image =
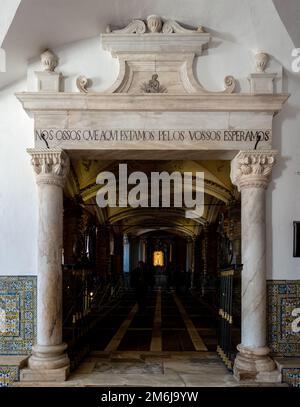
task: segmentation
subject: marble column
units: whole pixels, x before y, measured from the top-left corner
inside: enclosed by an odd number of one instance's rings
[[[39,208],[38,227],[38,259],[37,264],[38,268],[37,287],[37,342],[32,349],[32,354],[29,359],[28,366],[31,373],[27,376],[32,380],[57,380],[66,379],[69,372],[69,361],[66,351],[67,345],[62,342],[62,269],[61,265],[63,234],[63,187],[69,167],[69,161],[67,155],[61,150],[40,150],[30,149],[28,151],[32,158],[32,164],[35,172],[38,189]]]
[[[268,185],[270,174],[275,161],[276,151],[240,151],[232,162],[231,177],[233,184],[237,185],[241,193],[242,252],[242,261],[243,265],[242,276],[242,310],[241,343],[237,347],[239,352],[235,360],[234,369],[235,377],[240,380],[247,379],[262,381],[277,381],[278,375],[274,362],[268,355],[270,350],[266,345],[266,255],[265,206],[265,191]]]

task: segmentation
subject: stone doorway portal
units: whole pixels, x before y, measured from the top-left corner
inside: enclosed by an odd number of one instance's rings
[[[35,116],[35,148],[29,150],[37,178],[39,207],[38,268],[38,303],[37,342],[29,359],[29,369],[23,371],[22,378],[40,381],[41,373],[47,379],[66,378],[69,370],[69,362],[62,339],[62,288],[61,254],[63,235],[63,189],[70,166],[70,159],[106,160],[123,159],[145,160],[150,159],[173,160],[186,157],[190,160],[213,159],[232,160],[231,179],[241,193],[242,255],[243,270],[242,277],[242,337],[234,367],[236,378],[269,381],[280,379],[266,343],[265,189],[267,188],[277,152],[272,149],[272,116],[279,111],[287,98],[285,94],[274,94],[273,83],[274,75],[265,73],[266,62],[260,54],[259,72],[249,75],[250,93],[234,94],[235,80],[231,76],[225,77],[225,89],[218,92],[211,92],[204,88],[196,77],[193,65],[195,59],[209,43],[210,35],[202,30],[188,30],[173,21],[160,21],[153,33],[151,22],[135,21],[123,30],[117,30],[102,35],[103,48],[110,51],[119,59],[120,73],[115,83],[106,93],[90,93],[83,82],[78,82],[79,93],[68,93],[60,92],[61,75],[54,71],[57,63],[53,55],[48,52],[44,72],[38,74],[39,92],[25,92],[17,95],[26,110]]]

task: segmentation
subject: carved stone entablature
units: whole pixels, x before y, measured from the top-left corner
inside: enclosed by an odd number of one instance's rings
[[[153,75],[158,75],[168,94],[200,94],[223,93],[233,93],[235,86],[235,79],[231,76],[227,76],[224,81],[224,90],[219,92],[211,92],[203,87],[194,74],[194,67],[195,57],[201,55],[204,48],[208,46],[211,36],[201,27],[190,29],[182,27],[178,22],[171,20],[163,21],[160,17],[152,15],[145,20],[134,20],[125,28],[112,31],[108,29],[106,34],[101,35],[102,44],[104,49],[110,51],[112,55],[118,58],[120,66],[119,75],[116,82],[106,93],[128,93],[132,94],[151,93],[143,91],[143,84],[148,82]]]
[[[232,162],[231,175],[231,179],[234,185],[237,185],[240,190],[244,188],[262,188],[266,189],[269,182],[269,178],[274,164],[275,164],[275,159],[277,154],[276,150],[257,151],[240,151],[237,155]]]
[[[32,156],[31,162],[33,166],[36,176],[37,184],[51,184],[63,187],[67,175],[69,170],[69,159],[67,155],[63,150],[57,149],[27,149],[27,152]]]

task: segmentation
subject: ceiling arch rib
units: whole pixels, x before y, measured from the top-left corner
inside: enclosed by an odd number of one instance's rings
[[[72,196],[79,197],[82,206],[95,213],[100,224],[113,224],[125,233],[142,233],[145,227],[155,230],[170,227],[180,233],[191,235],[198,233],[203,224],[214,222],[221,207],[228,204],[232,198],[232,185],[229,176],[230,165],[228,161],[178,161],[174,160],[152,161],[130,160],[126,162],[129,175],[135,171],[145,172],[150,180],[151,172],[160,172],[165,171],[170,174],[176,171],[181,173],[188,172],[192,173],[203,172],[205,177],[204,182],[204,211],[202,217],[191,222],[185,217],[185,208],[128,208],[113,207],[99,208],[96,201],[97,192],[101,186],[96,184],[96,178],[101,171],[110,171],[115,174],[117,191],[119,190],[118,177],[120,161],[90,160],[72,161],[70,179],[67,184],[66,193]],[[193,186],[193,191],[195,192],[196,181]],[[160,198],[162,194],[161,188],[159,192]],[[151,189],[149,185],[149,197]]]
[[[125,219],[133,218],[136,219],[142,217],[144,218],[149,217],[158,221],[160,218],[164,219],[164,222],[167,223],[174,217],[178,218],[183,218],[187,224],[188,223],[204,224],[206,222],[203,218],[199,218],[191,219],[185,218],[185,210],[181,208],[142,208],[123,208],[120,212],[115,215],[109,217],[107,220],[110,224],[115,224],[124,220]],[[165,217],[167,213],[168,215],[167,222]]]
[[[201,228],[207,221],[203,218],[191,219],[185,218],[185,211],[180,208],[167,208],[163,209],[155,208],[157,209],[149,208],[128,208],[109,218],[108,222],[112,227],[122,225],[122,229],[123,233],[127,233],[135,235],[139,235],[145,232],[145,230],[171,230],[179,232],[183,234],[191,236],[199,234]]]

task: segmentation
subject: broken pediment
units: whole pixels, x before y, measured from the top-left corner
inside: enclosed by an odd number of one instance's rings
[[[106,34],[101,34],[102,47],[118,59],[120,67],[118,78],[111,88],[106,93],[118,93],[141,94],[153,93],[186,94],[233,93],[235,86],[235,79],[231,76],[227,76],[224,81],[224,90],[217,92],[211,92],[203,87],[195,76],[193,67],[196,57],[201,55],[204,48],[208,47],[211,36],[201,27],[190,29],[182,27],[178,22],[171,20],[165,21],[159,17],[153,15],[144,20],[134,20],[125,28],[113,30],[109,27]]]

